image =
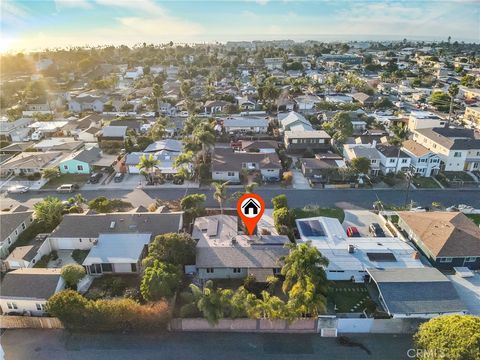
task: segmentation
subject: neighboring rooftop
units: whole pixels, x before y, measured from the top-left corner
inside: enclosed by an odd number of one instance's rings
[[[43,299],[49,299],[56,291],[59,284],[61,269],[31,268],[23,268],[9,272],[5,275],[1,284],[1,290],[0,298],[20,298]]]
[[[24,222],[27,222],[28,220],[33,214],[33,211],[21,211],[17,212],[13,211],[14,212],[0,212],[0,241],[4,241],[10,234]],[[28,226],[27,223],[24,225]]]

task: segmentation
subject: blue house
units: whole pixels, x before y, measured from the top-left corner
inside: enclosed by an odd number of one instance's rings
[[[97,147],[93,147],[88,149],[82,149],[73,153],[61,161],[58,166],[61,173],[66,174],[88,174],[92,172],[92,168],[94,163],[101,159],[101,150]]]

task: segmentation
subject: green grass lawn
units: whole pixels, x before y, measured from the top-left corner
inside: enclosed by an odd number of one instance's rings
[[[320,216],[337,218],[341,222],[343,222],[345,215],[343,209],[337,208],[322,208],[315,206],[310,205],[303,208],[296,208],[292,209],[293,214],[295,219],[312,217],[316,217]]]
[[[343,313],[356,312],[360,312],[363,310],[363,306],[354,307],[362,301],[362,305],[365,301],[365,299],[370,299],[367,289],[364,284],[359,284],[348,281],[335,281],[330,283],[330,288],[328,296],[328,302],[336,306],[336,312]]]
[[[475,224],[480,226],[480,214],[467,214],[466,216],[472,220]]]
[[[461,180],[470,182],[474,180],[473,179],[470,175],[465,172],[461,171],[452,171],[448,172],[445,172],[443,173],[450,181],[455,180]]]
[[[412,181],[415,187],[420,188],[439,188],[439,186],[432,178],[428,177],[415,177]]]
[[[77,184],[80,186],[84,185],[88,180],[90,175],[86,174],[63,174],[58,177],[51,179],[48,183],[47,182],[43,188],[48,189],[55,189],[61,185],[66,184]]]

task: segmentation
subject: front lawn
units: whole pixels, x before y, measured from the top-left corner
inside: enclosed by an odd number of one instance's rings
[[[336,218],[343,223],[345,215],[343,209],[337,208],[321,208],[315,205],[308,205],[303,208],[292,208],[292,212],[295,219],[314,217],[319,217],[319,216]]]
[[[472,177],[467,173],[462,171],[451,171],[447,172],[444,172],[445,177],[451,181],[460,181],[458,180],[470,182],[474,181]]]
[[[480,214],[466,214],[466,216],[472,220],[475,224],[480,226]]]
[[[432,178],[428,177],[416,177],[412,179],[412,181],[413,185],[418,188],[439,188],[439,186]]]
[[[76,184],[80,186],[84,185],[89,179],[89,175],[87,174],[61,174],[61,175],[50,180],[45,184],[43,188],[48,189],[55,189],[64,184]]]
[[[328,297],[328,301],[335,309],[337,313],[363,312],[366,302],[369,298],[370,299],[368,291],[364,284],[353,283],[349,281],[331,281]]]

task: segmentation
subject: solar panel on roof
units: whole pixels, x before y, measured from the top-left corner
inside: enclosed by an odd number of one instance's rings
[[[368,258],[372,261],[383,262],[388,262],[397,261],[393,253],[371,253],[367,252],[367,254]]]
[[[325,236],[325,232],[321,224],[318,220],[306,220],[299,222],[299,224],[303,234],[308,237],[309,236]]]

